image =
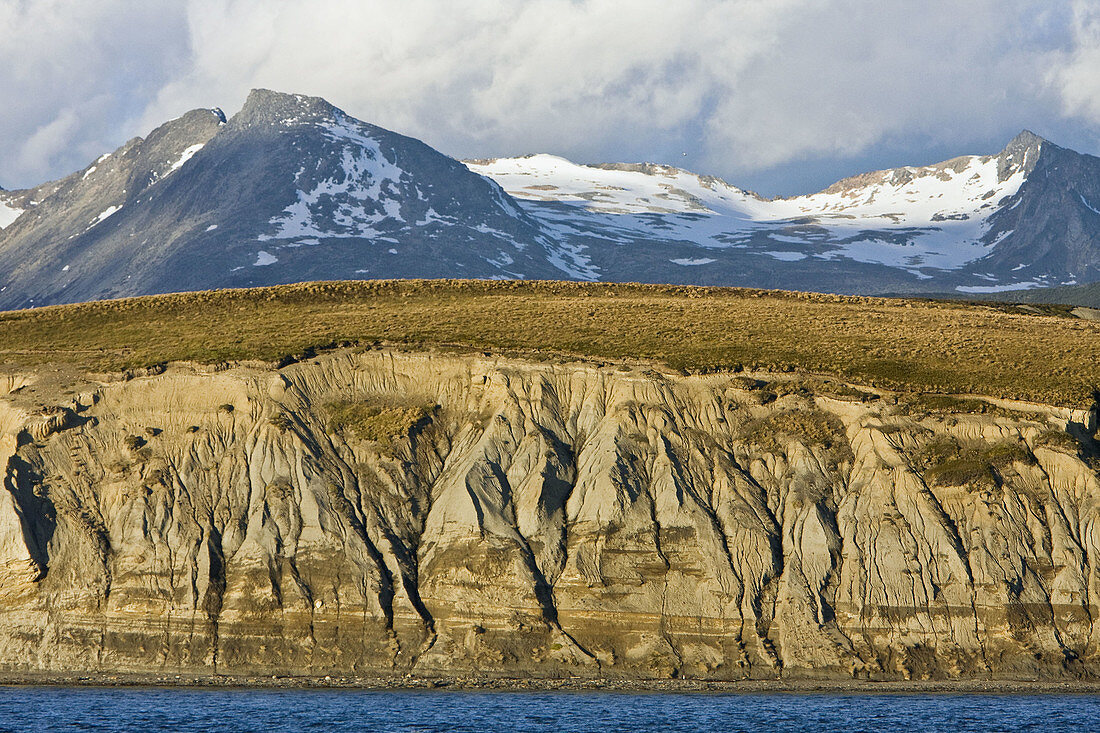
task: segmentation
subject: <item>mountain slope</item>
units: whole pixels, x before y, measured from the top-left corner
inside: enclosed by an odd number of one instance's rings
[[[322,279],[413,276],[528,277],[556,278],[586,276],[585,262],[555,243],[493,183],[418,141],[355,120],[320,99],[255,90],[239,113],[226,121],[219,111],[196,110],[168,123],[55,185],[54,190],[0,233],[0,269],[6,273],[0,306],[15,307],[147,293]]]
[[[132,212],[150,204],[155,191],[163,187],[216,132],[225,121],[219,110],[195,110],[154,130],[145,140],[136,138],[77,173],[18,195],[23,212],[0,233],[0,267],[7,273],[0,295],[0,302],[11,307],[107,297],[127,291],[122,284],[138,275],[133,287],[146,288],[149,280],[141,276],[142,261],[163,255],[159,241],[150,247],[150,236],[167,234],[172,228],[144,230],[133,224]]]
[[[594,263],[622,279],[722,282],[861,292],[934,292],[954,289],[966,293],[1061,284],[1100,275],[1100,222],[1090,202],[1100,198],[1100,159],[1063,150],[1025,130],[995,156],[965,156],[934,165],[873,172],[843,180],[816,194],[768,200],[715,179],[656,165],[578,165],[551,156],[469,161],[470,168],[495,179],[537,218],[562,236],[587,243]],[[615,260],[607,266],[599,242],[630,245],[635,266]],[[766,269],[780,270],[777,282],[760,283]]]
[[[1043,142],[1042,150],[1012,205],[999,214],[997,221],[998,245],[980,264],[994,272],[1003,272],[1010,267],[1020,281],[1030,280],[1043,285],[1068,285],[1100,281],[1100,159]]]

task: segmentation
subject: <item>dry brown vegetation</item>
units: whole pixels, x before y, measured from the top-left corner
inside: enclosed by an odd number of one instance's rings
[[[992,443],[962,444],[956,438],[946,435],[938,435],[929,440],[910,456],[914,467],[921,471],[930,483],[943,486],[993,486],[1009,467],[1016,463],[1034,464],[1034,457],[1025,444],[1009,441]]]
[[[413,403],[402,403],[376,400],[371,402],[361,401],[349,401],[332,403],[325,405],[333,429],[342,432],[349,431],[362,439],[378,443],[385,447],[390,447],[395,442],[407,436],[410,430],[430,416],[435,406]]]
[[[440,281],[317,282],[255,289],[202,292],[53,307],[0,314],[0,361],[15,367],[64,362],[95,370],[138,368],[174,360],[213,362],[251,358],[274,361],[339,343],[441,346],[523,353],[538,358],[574,357],[652,361],[687,371],[754,369],[809,372],[860,384],[914,391],[984,394],[1067,405],[1086,404],[1100,378],[1100,325],[1066,316],[1064,307],[1044,306],[1042,314],[1027,313],[1011,306],[834,296],[726,288],[538,282]]]

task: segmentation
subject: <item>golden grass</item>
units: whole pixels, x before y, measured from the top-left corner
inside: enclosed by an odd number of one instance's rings
[[[1009,306],[834,296],[726,288],[538,282],[440,281],[316,282],[255,289],[165,295],[0,313],[0,361],[11,368],[63,362],[94,370],[114,370],[178,360],[213,362],[250,358],[272,360],[343,342],[399,344],[414,347],[441,345],[520,352],[537,358],[555,355],[650,361],[689,371],[756,369],[811,372],[861,384],[914,391],[981,394],[1067,405],[1085,405],[1100,377],[1100,324],[1063,316],[1066,309],[1048,305],[1042,314],[1028,314]]]

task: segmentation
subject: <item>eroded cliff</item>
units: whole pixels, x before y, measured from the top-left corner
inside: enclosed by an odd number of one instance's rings
[[[1017,677],[1079,675],[1100,671],[1100,567],[1100,490],[1088,415],[1059,408],[974,399],[878,394],[819,379],[767,374],[680,376],[638,367],[532,362],[488,356],[343,350],[278,369],[260,364],[215,369],[181,364],[133,378],[98,378],[45,368],[6,376],[0,407],[0,459],[6,471],[0,498],[0,665],[10,670],[268,673],[480,673],[709,677]]]

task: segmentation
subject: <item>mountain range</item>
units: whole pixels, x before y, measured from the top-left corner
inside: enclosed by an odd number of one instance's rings
[[[710,177],[654,163],[581,165],[550,155],[459,162],[416,140],[355,119],[320,98],[254,89],[241,111],[227,119],[219,109],[193,110],[126,144],[67,177],[26,190],[0,191],[0,308],[15,308],[153,293],[331,279],[436,278],[567,279],[751,286],[859,294],[897,293],[972,296],[1100,281],[1100,159],[1060,147],[1025,130],[996,155],[965,156],[932,165],[872,172],[839,181],[817,194],[770,199]]]

